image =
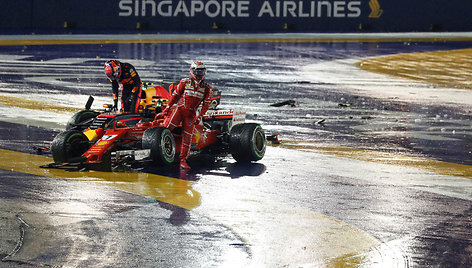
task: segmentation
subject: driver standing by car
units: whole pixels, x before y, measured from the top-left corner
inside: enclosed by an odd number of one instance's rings
[[[205,81],[206,67],[204,63],[200,61],[196,61],[191,64],[190,71],[190,78],[185,78],[181,80],[172,94],[167,107],[156,118],[161,116],[161,114],[165,116],[164,125],[166,127],[172,131],[176,127],[182,124],[182,142],[180,154],[180,168],[189,171],[190,167],[187,163],[187,159],[189,155],[193,134],[194,136],[195,125],[199,124],[202,115],[208,110],[213,90],[211,86]],[[203,102],[200,112],[198,112],[198,107]],[[175,103],[177,103],[175,108],[171,109]]]
[[[111,60],[106,62],[104,66],[106,75],[109,79],[112,84],[113,97],[114,103],[113,110],[117,111],[119,85],[118,82],[122,83],[121,100],[121,107],[120,111],[125,112],[130,112],[137,113],[142,89],[142,82],[138,74],[133,65],[127,63],[123,63],[117,60]]]

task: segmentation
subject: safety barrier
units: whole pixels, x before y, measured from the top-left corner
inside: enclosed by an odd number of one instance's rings
[[[305,31],[338,32],[373,31],[379,32],[420,31],[472,31],[472,1],[454,0],[397,0],[393,1],[381,0],[99,0],[14,0],[0,0],[2,7],[2,16],[0,16],[0,30],[92,30],[107,31],[111,30],[166,31],[233,31],[256,32]]]

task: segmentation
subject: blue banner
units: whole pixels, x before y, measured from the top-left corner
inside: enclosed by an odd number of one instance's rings
[[[162,31],[235,31],[244,32],[315,31],[338,32],[369,31],[472,31],[472,2],[459,0],[425,0],[421,1],[401,0],[394,1],[378,0],[99,0],[43,0],[39,1],[29,0],[1,0],[0,30],[49,30],[66,29],[89,30],[139,30]]]

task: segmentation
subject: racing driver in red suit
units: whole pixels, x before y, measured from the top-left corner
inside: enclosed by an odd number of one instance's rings
[[[111,60],[106,62],[104,66],[105,69],[105,73],[111,82],[112,84],[113,97],[114,103],[113,110],[117,110],[118,96],[119,85],[118,82],[122,83],[121,102],[121,111],[126,112],[130,112],[137,113],[142,89],[142,82],[140,78],[133,65],[126,63],[119,62],[118,60]]]
[[[176,127],[182,124],[182,142],[180,154],[180,168],[182,169],[189,170],[190,168],[186,161],[189,155],[193,134],[194,136],[195,125],[200,123],[201,117],[208,110],[213,90],[211,86],[205,81],[206,68],[205,63],[198,61],[196,61],[191,64],[190,73],[191,77],[182,79],[173,93],[166,109],[162,112],[165,117],[164,126],[172,131]],[[203,105],[199,113],[198,108],[203,101]],[[175,108],[171,110],[172,106],[177,102],[177,103]]]

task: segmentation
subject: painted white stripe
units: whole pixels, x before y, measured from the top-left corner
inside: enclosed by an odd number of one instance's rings
[[[405,79],[391,77],[362,70],[356,67],[355,63],[366,58],[353,58],[322,62],[300,67],[299,74],[303,80],[342,85],[343,90],[349,91],[355,94],[362,94],[368,96],[372,96],[390,101],[393,99],[399,101],[425,103],[429,105],[433,104],[442,105],[448,104],[456,105],[458,104],[470,107],[472,98],[472,91],[460,89],[435,87]]]

